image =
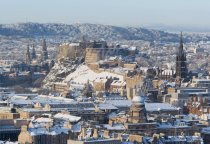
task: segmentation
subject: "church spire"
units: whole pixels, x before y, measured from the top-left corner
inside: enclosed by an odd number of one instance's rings
[[[180,39],[180,43],[179,52],[181,52],[182,54],[183,50],[183,35],[181,30]]]
[[[34,44],[32,46],[32,54],[31,55],[32,59],[36,59],[36,52]]]
[[[181,30],[180,37],[180,43],[183,44],[183,35]]]
[[[180,38],[180,46],[179,46],[176,58],[176,77],[182,79],[182,78],[186,78],[187,76],[188,71],[187,68],[186,55],[184,51],[183,44],[183,36],[181,31]]]
[[[43,39],[42,50],[42,60],[44,61],[48,59],[48,53],[47,48],[46,41],[47,40]]]
[[[27,45],[27,48],[25,56],[25,60],[26,64],[30,64],[31,62],[31,57],[29,47],[29,45]]]

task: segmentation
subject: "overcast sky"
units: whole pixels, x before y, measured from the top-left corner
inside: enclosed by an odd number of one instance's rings
[[[0,23],[9,23],[30,22],[51,23],[53,22],[70,24],[78,22],[85,23],[96,23],[112,25],[127,26],[144,26],[161,24],[175,26],[210,26],[210,0],[0,0]]]

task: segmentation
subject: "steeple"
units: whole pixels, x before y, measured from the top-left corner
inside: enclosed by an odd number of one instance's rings
[[[180,38],[180,44],[179,51],[182,52],[183,52],[183,36],[181,31]]]
[[[43,39],[42,48],[42,60],[47,60],[48,58],[48,53],[47,48],[46,41],[47,40]]]
[[[31,56],[29,48],[29,45],[27,45],[27,48],[25,56],[25,62],[26,64],[30,64],[31,62]]]
[[[179,79],[185,78],[187,77],[187,73],[188,73],[187,67],[186,54],[183,47],[183,38],[182,33],[181,31],[180,38],[180,45],[177,52],[176,61],[176,78],[181,78]]]
[[[36,59],[36,54],[35,47],[36,46],[32,45],[32,51],[31,55],[32,59]]]

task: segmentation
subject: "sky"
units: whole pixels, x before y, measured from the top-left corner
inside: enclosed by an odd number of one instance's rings
[[[210,25],[210,0],[0,0],[0,23],[3,24],[13,23],[28,22],[51,23],[64,23],[68,24],[77,23],[91,23],[111,25],[126,26],[146,26],[157,25],[180,26],[196,26],[198,27],[202,26],[207,27]]]

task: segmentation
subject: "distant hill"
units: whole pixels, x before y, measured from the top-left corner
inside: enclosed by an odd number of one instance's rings
[[[107,40],[139,40],[152,41],[156,40],[160,41],[175,42],[179,41],[179,37],[177,34],[169,33],[163,31],[143,28],[131,27],[122,27],[105,25],[95,24],[74,24],[70,25],[53,23],[42,24],[38,23],[20,23],[16,24],[1,24],[0,27],[0,35],[5,36],[32,37],[30,38],[39,37],[65,37],[71,39],[75,39],[83,37],[83,36],[87,38],[87,39],[96,40],[102,39]]]

